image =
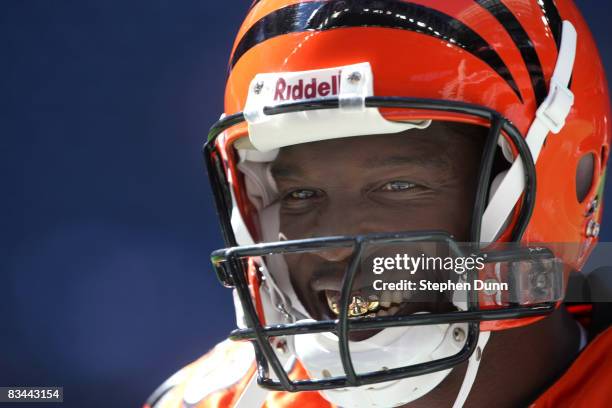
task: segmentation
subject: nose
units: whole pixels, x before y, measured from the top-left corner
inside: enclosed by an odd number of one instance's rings
[[[324,204],[319,206],[316,212],[309,219],[309,223],[304,225],[302,232],[302,237],[318,238],[336,236],[351,236],[375,232],[374,227],[367,215],[369,213],[363,205],[363,199],[359,194],[348,191],[342,191],[342,194],[330,195]],[[330,262],[347,262],[351,257],[354,251],[354,245],[350,245],[343,247],[327,248],[324,250],[313,252],[319,257]]]
[[[320,209],[316,225],[312,225],[311,236],[321,237],[330,236],[338,236],[342,235],[351,236],[366,233],[368,229],[363,219],[363,212],[357,206],[358,200],[354,198],[351,200],[341,200],[337,199],[333,202],[329,202]],[[331,248],[316,252],[318,256],[330,262],[347,262],[350,258],[354,251],[354,246],[341,247]]]

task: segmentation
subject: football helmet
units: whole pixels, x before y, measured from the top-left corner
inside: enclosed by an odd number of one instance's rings
[[[229,64],[224,115],[211,128],[203,150],[226,247],[211,254],[213,265],[223,285],[234,288],[238,327],[229,337],[252,342],[256,351],[258,384],[272,390],[300,391],[317,390],[331,402],[344,407],[399,406],[423,396],[441,383],[455,366],[468,360],[468,369],[455,405],[464,404],[491,331],[529,325],[550,313],[561,303],[569,271],[580,271],[597,240],[603,198],[602,191],[610,138],[610,114],[606,79],[593,38],[574,3],[568,0],[416,0],[332,0],[326,1],[264,0],[253,3],[234,43]],[[341,230],[329,235],[286,236],[280,223],[279,194],[271,167],[283,148],[337,139],[349,144],[358,137],[423,131],[437,122],[458,123],[486,130],[467,245],[458,242],[448,231],[424,230],[397,231]],[[454,292],[449,300],[452,311],[383,315],[364,312],[378,309],[381,298],[363,299],[355,295],[356,276],[374,250],[428,245],[443,247],[450,256],[487,253],[486,268],[464,274],[463,280],[488,279],[509,283],[511,296],[501,299],[498,293]],[[292,283],[292,255],[343,249],[349,253],[335,299],[326,299],[336,316],[316,316],[303,304]],[[308,371],[308,378],[294,378],[291,368],[297,359]],[[375,333],[357,341],[350,333],[367,330]]]

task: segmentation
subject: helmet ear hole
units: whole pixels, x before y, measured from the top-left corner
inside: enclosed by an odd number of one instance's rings
[[[595,155],[592,153],[588,153],[583,155],[578,164],[576,171],[576,194],[578,202],[583,202],[586,197],[591,189],[593,182],[595,166]]]

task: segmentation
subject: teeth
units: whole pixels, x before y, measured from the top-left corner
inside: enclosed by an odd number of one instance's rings
[[[348,310],[348,315],[352,317],[362,316],[369,312],[374,312],[379,309],[380,303],[377,295],[369,295],[367,298],[361,295],[352,295]],[[338,292],[326,291],[326,299],[330,310],[337,316],[340,314],[339,296]]]
[[[339,315],[340,309],[339,311],[338,299],[338,295],[335,293],[330,291],[326,291],[326,297],[330,310],[337,315]]]
[[[393,303],[398,303],[398,304],[402,302],[402,297],[403,299],[402,292],[400,291],[394,291],[392,294]]]
[[[367,304],[368,311],[376,311],[379,307],[380,304],[378,296],[374,295],[369,295],[368,298],[368,306]]]
[[[391,292],[385,291],[384,291],[381,296],[380,302],[380,306],[381,306],[385,308],[391,307],[390,306],[393,301]]]
[[[363,296],[352,296],[351,302],[348,309],[349,316],[356,317],[354,316],[359,316],[363,315],[368,312],[368,304],[367,300],[362,297]]]
[[[400,309],[400,307],[398,306],[393,306],[386,310],[384,309],[380,309],[380,310],[376,312],[376,316],[380,317],[391,316],[395,315]]]

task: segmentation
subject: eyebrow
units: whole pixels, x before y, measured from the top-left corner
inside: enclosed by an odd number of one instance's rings
[[[362,162],[360,167],[365,169],[380,168],[387,168],[407,165],[418,166],[434,169],[440,169],[444,170],[449,168],[448,161],[444,159],[444,155],[438,155],[432,158],[428,158],[420,156],[398,156],[382,157],[372,159]],[[286,164],[272,164],[271,169],[272,177],[284,177],[286,178],[298,176],[303,176],[305,172],[301,167],[290,163]]]
[[[270,168],[271,173],[274,178],[288,178],[296,176],[302,176],[304,172],[300,168],[296,166],[290,165],[279,165],[275,164]]]

